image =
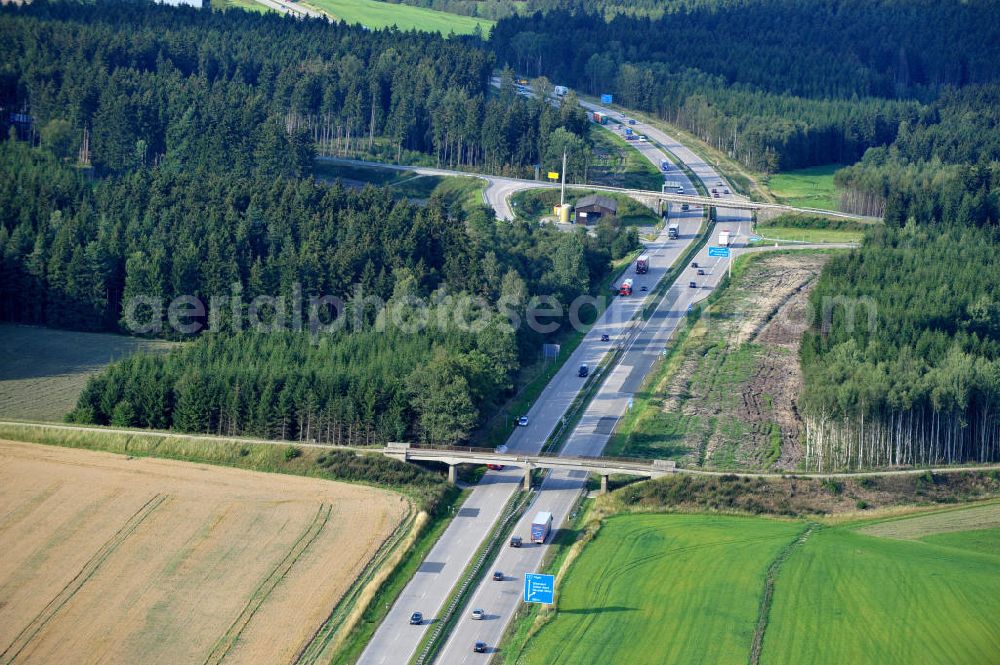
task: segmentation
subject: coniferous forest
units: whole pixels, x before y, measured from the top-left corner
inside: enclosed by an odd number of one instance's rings
[[[1000,79],[1000,47],[996,38],[1000,7],[993,2],[846,0],[795,0],[726,2],[696,0],[692,2],[614,3],[552,2],[551,12],[506,18],[496,25],[491,41],[500,61],[532,75],[546,74],[554,83],[573,86],[592,94],[611,93],[625,106],[655,113],[729,153],[749,168],[770,172],[827,163],[853,163],[867,148],[892,142],[901,123],[919,119],[922,105],[934,100],[943,88],[992,83]],[[608,21],[604,10],[618,12],[612,5],[636,8],[638,16],[616,15]],[[667,11],[657,18],[651,16],[652,3]]]
[[[39,3],[0,10],[0,92],[7,132],[0,148],[0,319],[84,330],[135,330],[126,320],[137,297],[153,304],[141,312],[147,334],[177,337],[177,327],[166,325],[166,306],[181,295],[206,303],[220,296],[244,303],[242,312],[226,307],[185,318],[195,329],[212,330],[166,356],[135,356],[93,380],[70,417],[76,421],[349,443],[380,443],[393,438],[445,442],[462,440],[509,396],[514,374],[552,334],[507,324],[523,314],[535,295],[554,295],[564,302],[594,291],[615,259],[637,246],[636,233],[604,226],[596,238],[523,223],[497,223],[490,209],[471,209],[457,197],[438,194],[419,206],[372,186],[361,191],[316,182],[310,176],[315,153],[400,157],[521,174],[543,154],[551,133],[586,131],[586,117],[579,108],[565,111],[506,94],[488,95],[494,57],[483,46],[416,32],[378,31],[321,22],[130,3]],[[258,297],[271,298],[268,311],[252,321],[245,308]],[[323,296],[345,303],[311,312],[309,298]],[[305,310],[305,324],[290,315],[295,306]]]
[[[515,375],[554,334],[506,324],[523,316],[534,296],[555,295],[564,302],[595,293],[611,262],[638,246],[637,236],[605,224],[591,237],[523,223],[496,223],[492,212],[440,193],[417,205],[372,186],[360,191],[311,179],[316,155],[363,157],[529,177],[563,145],[587,146],[588,121],[572,96],[559,108],[515,94],[513,72],[600,94],[679,124],[750,168],[766,172],[832,162],[850,164],[836,173],[842,209],[885,218],[886,226],[871,233],[860,250],[831,260],[813,296],[815,321],[802,346],[809,464],[822,469],[997,459],[999,285],[993,254],[1000,211],[1000,9],[990,2],[644,0],[623,12],[617,3],[536,0],[524,7],[479,8],[504,17],[487,41],[250,14],[114,2],[38,2],[0,8],[0,174],[0,320],[84,330],[129,330],[130,301],[151,299],[147,316],[177,298],[270,298],[264,322],[233,306],[187,316],[202,331],[173,353],[118,362],[91,382],[70,417],[77,421],[350,443],[408,439],[439,442],[462,441],[509,396]],[[176,327],[153,325],[144,333],[179,338]],[[343,307],[311,304],[320,295],[337,298]],[[498,70],[504,85],[496,91],[489,80]]]

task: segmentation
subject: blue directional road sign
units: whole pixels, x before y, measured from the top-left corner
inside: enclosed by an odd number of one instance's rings
[[[604,104],[611,104],[614,97],[610,94],[602,94],[601,97],[601,103]]]
[[[527,573],[524,578],[524,602],[530,603],[553,604],[554,600],[554,575],[536,574]]]
[[[730,250],[728,247],[724,247],[710,246],[708,249],[708,257],[717,257],[728,258],[730,255]]]

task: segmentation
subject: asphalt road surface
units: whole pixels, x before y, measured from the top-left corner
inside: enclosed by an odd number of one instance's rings
[[[371,640],[357,663],[365,665],[394,665],[407,662],[415,652],[422,638],[437,619],[446,599],[469,561],[485,538],[509,498],[517,488],[523,476],[521,470],[512,468],[501,471],[490,471],[473,490],[458,515],[429,553],[418,572],[404,590]],[[636,278],[636,293],[631,297],[615,297],[575,351],[552,380],[528,413],[528,426],[516,428],[505,445],[512,451],[537,453],[558,424],[586,381],[578,376],[579,365],[596,366],[614,344],[619,343],[629,323],[644,301],[639,287],[643,283],[651,291],[696,235],[701,219],[701,211],[677,214],[681,238],[668,240],[666,228],[648,248],[650,267],[648,274]],[[423,612],[425,624],[411,627],[407,620],[413,611]],[[600,342],[601,334],[609,334],[610,342]],[[489,620],[477,623],[489,624],[497,622]]]
[[[709,258],[708,247],[717,243],[713,237],[693,260],[708,274],[698,277],[696,268],[686,266],[645,325],[627,348],[620,361],[605,380],[560,453],[568,456],[601,455],[615,423],[626,411],[633,395],[674,332],[690,306],[707,297],[722,278],[728,265],[728,259]],[[530,522],[539,510],[553,513],[555,529],[566,520],[585,486],[587,474],[581,471],[553,471],[544,481],[536,498],[513,531],[526,541],[523,548],[503,548],[493,567],[486,571],[471,599],[467,609],[482,608],[486,613],[486,620],[460,619],[436,662],[445,665],[485,662],[483,656],[472,652],[474,641],[485,641],[493,654],[503,647],[498,642],[521,600],[524,574],[538,571],[547,546],[529,544]],[[716,172],[693,153],[662,132],[641,123],[628,126],[664,145],[688,165],[710,190],[722,181]],[[728,229],[733,236],[732,245],[744,245],[750,229],[750,212],[718,208],[716,231]],[[650,144],[635,143],[643,146],[641,152],[659,166],[660,151]],[[686,189],[691,186],[681,170],[673,170],[667,178],[682,183]],[[616,118],[619,114],[595,105],[583,104],[590,110],[603,111]],[[504,582],[492,581],[492,573],[495,569],[504,572]],[[657,259],[660,248],[650,247],[651,260]],[[690,212],[700,217],[701,209]]]

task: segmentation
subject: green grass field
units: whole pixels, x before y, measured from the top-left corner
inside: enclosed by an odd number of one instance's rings
[[[213,9],[221,11],[236,9],[260,13],[265,13],[275,11],[253,0],[215,0],[212,4]]]
[[[173,343],[111,334],[75,332],[38,327],[3,324],[0,328],[0,417],[27,420],[58,421],[76,405],[76,401],[88,378],[111,362],[138,351],[155,351],[169,349]]]
[[[836,190],[833,177],[835,171],[843,166],[839,164],[831,164],[778,173],[769,177],[768,187],[781,203],[797,206],[836,210]]]
[[[860,242],[864,234],[862,231],[831,229],[817,229],[782,227],[769,227],[757,228],[757,233],[766,239],[754,244],[762,244],[766,245],[773,244],[774,240],[789,242],[824,243],[843,243]]]
[[[482,193],[486,185],[484,180],[474,177],[462,177],[426,176],[403,170],[374,167],[362,167],[351,165],[317,161],[314,166],[314,175],[319,179],[329,181],[341,180],[349,186],[361,186],[368,184],[387,187],[398,197],[419,200],[424,200],[435,194],[459,198],[467,210],[483,204]]]
[[[472,34],[478,25],[485,37],[496,23],[490,20],[463,16],[430,9],[370,0],[309,0],[306,4],[350,24],[358,23],[373,29],[396,26],[403,30],[417,30],[431,32],[463,34]]]
[[[574,563],[570,573],[559,592],[557,616],[529,643],[519,662],[529,665],[545,663],[629,663],[633,665],[672,663],[703,663],[745,665],[755,627],[764,574],[773,557],[802,531],[803,523],[761,519],[699,515],[633,515],[612,517]]]
[[[921,540],[911,541],[871,536],[846,527],[819,531],[786,562],[776,584],[772,614],[763,645],[762,665],[791,663],[810,664],[877,663],[887,665],[921,663],[974,665],[1000,662],[1000,572],[1000,528],[923,536]]]
[[[595,540],[586,546],[558,588],[557,612],[526,644],[514,639],[516,653],[505,654],[506,663],[628,663],[632,664],[749,663],[768,568],[777,560],[774,593],[763,635],[760,664],[985,665],[1000,662],[1000,624],[995,619],[1000,609],[1000,527],[938,532],[949,525],[943,514],[969,525],[988,524],[1000,506],[996,503],[876,522],[878,526],[905,523],[908,530],[918,526],[923,536],[913,540],[867,535],[868,522],[819,527],[800,543],[794,543],[806,531],[807,522],[705,514],[632,514],[609,517]],[[524,625],[515,624],[512,635],[523,633]]]

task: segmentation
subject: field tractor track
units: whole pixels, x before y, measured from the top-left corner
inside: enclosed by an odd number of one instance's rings
[[[335,605],[325,620],[291,662],[297,665],[313,665],[320,662],[348,618],[349,613],[354,610],[359,602],[364,603],[362,598],[366,587],[386,563],[404,540],[414,524],[416,517],[410,506],[406,514],[397,527],[382,543],[351,587]]]
[[[769,537],[754,537],[669,548],[642,556],[631,558],[628,562],[612,571],[607,571],[594,586],[594,606],[606,606],[611,604],[610,595],[618,584],[619,579],[631,573],[636,569],[650,562],[682,553],[686,553],[737,544],[765,543],[773,539]],[[551,652],[552,662],[562,662],[561,656],[576,643],[576,639],[566,639],[555,651]],[[576,630],[576,637],[582,637],[599,618],[595,614],[586,617]],[[623,547],[648,534],[657,532],[655,528],[648,528],[631,534],[628,541],[624,541],[618,546]]]
[[[775,581],[782,566],[792,553],[806,541],[819,526],[814,523],[809,525],[804,529],[790,542],[785,546],[771,562],[765,574],[764,586],[759,607],[757,625],[754,633],[748,658],[748,665],[759,665],[765,634],[769,620],[773,599]]]
[[[166,501],[168,496],[164,494],[157,494],[150,499],[124,523],[110,539],[106,541],[63,588],[15,638],[0,655],[0,665],[12,664],[41,630],[99,569],[103,564],[136,530],[142,523]]]
[[[222,662],[236,644],[242,633],[272,592],[285,577],[299,559],[322,532],[329,520],[333,509],[332,504],[320,504],[312,520],[295,541],[285,555],[271,570],[252,592],[247,603],[226,632],[217,642],[204,661],[205,665],[216,665]]]

